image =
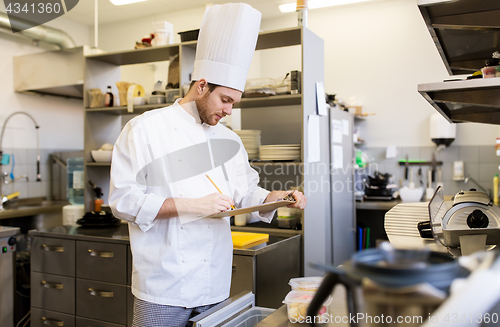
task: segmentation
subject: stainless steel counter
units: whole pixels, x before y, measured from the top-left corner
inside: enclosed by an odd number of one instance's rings
[[[16,227],[8,227],[0,226],[0,238],[4,237],[13,236],[19,233],[20,231],[20,229]]]
[[[114,243],[129,244],[130,239],[129,236],[128,224],[123,223],[116,227],[102,228],[91,228],[76,226],[59,226],[32,230],[28,233],[31,235],[56,237],[66,239],[71,239],[89,241],[94,241]],[[268,242],[248,247],[238,248],[233,248],[233,254],[249,256],[255,256],[266,252],[276,248],[289,241],[295,242],[300,240],[301,236],[300,234],[283,236],[270,235]],[[266,231],[258,231],[264,233]]]
[[[368,201],[356,202],[356,209],[363,210],[380,210],[387,211],[389,210],[396,205],[402,202],[400,201],[402,200],[394,200],[390,201]]]
[[[29,198],[27,199],[21,199],[9,201],[4,204],[4,210],[0,212],[0,219],[4,219],[24,217],[34,216],[42,214],[58,213],[58,214],[62,213],[62,207],[70,203],[66,201],[46,201],[45,198]]]

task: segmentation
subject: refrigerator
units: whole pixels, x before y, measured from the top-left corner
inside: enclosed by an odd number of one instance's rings
[[[330,108],[329,131],[330,136],[329,140],[330,156],[330,180],[331,212],[330,227],[331,235],[330,239],[331,245],[331,265],[337,266],[348,260],[355,251],[356,223],[356,215],[354,185],[354,176],[355,152],[353,138],[354,119],[353,115],[334,106]]]

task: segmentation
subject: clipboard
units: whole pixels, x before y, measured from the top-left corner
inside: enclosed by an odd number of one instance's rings
[[[219,218],[231,216],[248,213],[256,211],[270,211],[278,208],[279,207],[287,206],[287,205],[296,203],[296,201],[280,200],[282,201],[276,201],[254,206],[233,210],[218,213],[207,216],[204,218]]]

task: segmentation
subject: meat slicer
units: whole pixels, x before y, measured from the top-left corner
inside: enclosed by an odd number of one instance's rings
[[[500,243],[500,208],[494,205],[486,193],[472,189],[468,191],[461,191],[455,195],[452,201],[444,201],[443,189],[439,186],[428,205],[429,213],[429,221],[421,222],[417,225],[421,238],[433,238],[447,248],[454,256],[467,255],[477,251],[482,251],[491,249]]]

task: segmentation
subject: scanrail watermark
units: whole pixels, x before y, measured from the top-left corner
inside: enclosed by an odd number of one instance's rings
[[[289,317],[291,323],[320,323],[341,324],[339,323],[348,324],[415,324],[415,325],[423,323],[424,317],[418,315],[412,316],[395,316],[380,314],[382,315],[371,315],[364,313],[350,314],[348,315],[342,316],[330,314],[325,314],[318,316],[307,316]]]
[[[63,15],[72,9],[78,4],[79,0],[4,0],[5,9],[10,21],[11,29],[13,33],[19,32],[48,22]]]
[[[325,313],[317,316],[288,316],[291,323],[304,323],[341,324],[367,324],[371,325],[376,324],[406,324],[419,325],[424,323],[424,320],[436,325],[449,324],[467,323],[497,326],[499,319],[499,313],[479,313],[475,314],[469,313],[457,314],[459,313],[435,314],[430,313],[426,316],[415,315],[411,316],[395,316],[380,314],[382,315],[371,315],[364,313],[351,314],[342,316]]]

